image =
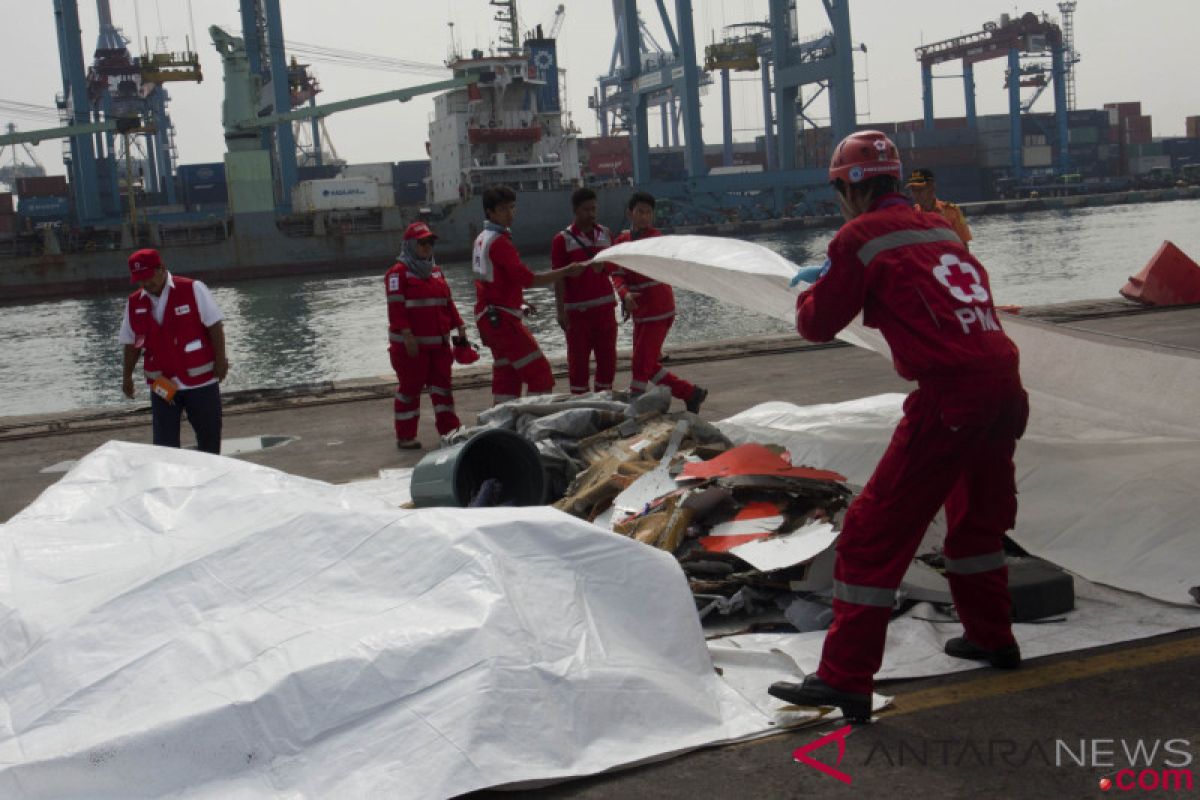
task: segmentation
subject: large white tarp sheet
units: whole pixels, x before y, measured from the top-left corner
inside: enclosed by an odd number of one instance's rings
[[[1200,360],[1188,351],[1119,337],[1085,333],[1005,315],[1002,324],[1021,350],[1023,380],[1031,395],[1031,425],[1017,452],[1020,509],[1015,538],[1027,549],[1091,580],[1176,603],[1192,604],[1189,588],[1200,584],[1200,539],[1193,522],[1200,509],[1200,420],[1193,400],[1200,396]],[[802,286],[788,287],[796,265],[761,245],[716,237],[667,236],[620,244],[605,251],[604,258],[652,277],[791,322],[796,296]],[[891,425],[874,425],[881,413],[892,424],[900,418],[895,398],[842,407],[833,417],[794,416],[793,407],[765,404],[744,419],[757,432],[790,430],[793,435],[774,439],[792,448],[794,461],[838,470],[857,483],[865,482],[887,443]],[[877,332],[854,322],[840,338],[888,355],[887,347]]]
[[[0,797],[435,797],[511,782],[584,774],[769,729],[771,719],[718,678],[713,669],[686,582],[673,557],[548,508],[401,510],[363,490],[331,486],[228,458],[114,442],[96,450],[0,531]]]

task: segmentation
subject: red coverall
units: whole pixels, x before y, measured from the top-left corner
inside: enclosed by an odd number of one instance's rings
[[[889,344],[898,374],[919,384],[904,402],[904,415],[872,477],[847,512],[837,546],[834,587],[834,622],[827,635],[817,675],[829,685],[844,692],[869,693],[882,660],[887,626],[897,589],[933,516],[944,503],[948,525],[945,546],[946,572],[967,640],[989,652],[1014,644],[1002,535],[1015,524],[1017,506],[1013,456],[1028,416],[1028,401],[1018,374],[1018,350],[1001,328],[993,304],[987,273],[942,217],[913,210],[905,197],[894,193],[878,200],[869,211],[844,225],[829,246],[830,270],[797,300],[797,329],[807,340],[828,342],[862,310],[865,324],[879,329]]]
[[[596,370],[594,389],[598,392],[611,389],[616,370],[617,327],[612,283],[607,272],[587,269],[581,275],[563,280],[563,290],[567,319],[566,338],[567,344],[569,389],[572,394],[583,394],[589,391],[590,358],[595,354]],[[598,223],[589,237],[573,224],[555,236],[552,242],[551,261],[553,269],[562,269],[570,264],[588,260],[613,243],[611,233]]]
[[[550,365],[523,321],[523,289],[532,285],[533,273],[521,260],[508,232],[500,233],[485,229],[476,239],[472,260],[477,298],[475,306],[475,317],[482,342],[490,348],[493,358],[492,394],[495,404],[518,398],[524,383],[533,394],[553,390],[554,381]]]
[[[637,305],[632,314],[634,325],[631,364],[631,390],[636,393],[645,392],[650,384],[662,384],[669,388],[673,397],[687,401],[696,389],[693,384],[667,371],[661,364],[661,350],[675,317],[674,293],[670,286],[650,279],[636,272],[616,266],[611,273],[612,282],[622,300],[630,293],[634,293]],[[647,228],[635,238],[643,238],[663,235],[656,228]],[[630,230],[625,230],[618,236],[616,243],[631,241],[635,239]]]
[[[450,289],[439,268],[435,265],[428,280],[412,275],[403,262],[398,262],[387,271],[385,278],[389,324],[389,356],[399,384],[394,403],[396,437],[400,440],[415,439],[419,421],[421,392],[428,387],[435,414],[436,429],[442,435],[459,428],[460,422],[455,413],[451,384],[452,351],[448,341],[449,332],[464,325],[452,298]],[[413,358],[407,354],[402,333],[410,329],[418,345],[418,354]]]

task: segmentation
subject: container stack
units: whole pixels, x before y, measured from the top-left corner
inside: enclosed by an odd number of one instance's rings
[[[69,219],[71,207],[66,176],[54,176],[20,177],[16,179],[16,193],[18,197],[17,211],[19,215],[30,220],[34,225],[43,224],[63,223]]]
[[[0,241],[7,241],[12,239],[15,235],[18,229],[18,223],[14,203],[14,198],[12,193],[0,193]]]

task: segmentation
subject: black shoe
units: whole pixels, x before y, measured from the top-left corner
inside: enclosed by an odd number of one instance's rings
[[[843,692],[828,685],[815,674],[809,674],[800,684],[789,682],[776,682],[769,687],[768,692],[771,696],[799,706],[816,707],[822,706],[839,708],[848,722],[869,722],[871,717],[871,706],[872,698],[870,694]]]
[[[1000,669],[1017,669],[1021,664],[1021,656],[1019,645],[1015,644],[993,651],[988,651],[974,644],[963,637],[955,637],[946,642],[944,652],[948,655],[956,658],[972,660],[987,661],[992,667]]]
[[[695,386],[690,396],[686,401],[686,405],[687,411],[694,414],[698,414],[702,405],[708,394],[707,390],[699,386]]]

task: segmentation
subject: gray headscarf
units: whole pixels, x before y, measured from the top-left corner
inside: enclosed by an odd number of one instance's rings
[[[423,259],[418,256],[416,250],[417,240],[409,239],[402,242],[402,248],[397,260],[405,264],[410,274],[423,280],[429,279],[435,264],[435,258]]]

